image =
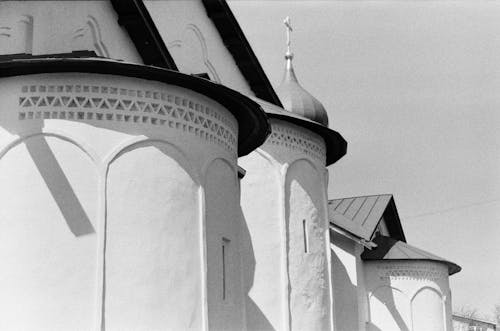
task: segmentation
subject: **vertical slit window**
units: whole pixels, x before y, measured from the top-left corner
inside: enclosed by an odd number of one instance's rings
[[[303,223],[303,234],[304,248],[304,252],[307,253],[308,253],[309,248],[308,247],[308,239],[307,226],[307,222],[304,218]]]
[[[228,293],[227,288],[227,272],[228,264],[227,266],[229,243],[231,241],[226,238],[222,238],[222,257],[221,255],[222,261],[222,300],[226,300],[227,298]]]

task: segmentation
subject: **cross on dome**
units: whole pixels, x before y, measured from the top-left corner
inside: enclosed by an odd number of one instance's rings
[[[293,30],[291,24],[290,18],[288,15],[284,20],[283,22],[286,28],[287,44],[287,50],[286,55],[292,57],[293,57],[293,53],[291,53],[291,47],[290,49],[291,41],[291,33]]]
[[[279,87],[275,90],[284,108],[289,111],[326,126],[328,126],[328,115],[322,104],[300,85],[295,74],[292,63],[293,55],[291,51],[291,33],[293,30],[291,24],[290,18],[288,15],[283,22],[286,28],[287,42],[287,50],[285,54],[286,63],[284,77]]]

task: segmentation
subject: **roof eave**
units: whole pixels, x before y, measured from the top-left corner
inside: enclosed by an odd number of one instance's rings
[[[36,74],[73,72],[86,73],[105,74],[137,78],[161,82],[189,89],[215,100],[231,112],[239,123],[238,142],[238,156],[246,155],[264,143],[271,130],[266,114],[259,104],[242,94],[223,85],[217,84],[205,79],[162,68],[99,58],[36,58],[34,59],[18,59],[4,62],[0,62],[0,78]]]

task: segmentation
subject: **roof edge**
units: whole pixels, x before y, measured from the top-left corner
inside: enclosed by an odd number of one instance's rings
[[[244,34],[235,17],[225,0],[201,0],[204,6],[208,16],[214,24],[224,44],[230,53],[243,76],[256,96],[260,98],[276,105],[282,107],[281,101],[277,95]]]
[[[373,241],[377,244],[377,248],[372,250],[367,250],[365,249],[361,255],[361,259],[365,261],[379,261],[383,260],[388,261],[426,261],[442,263],[446,265],[448,269],[448,274],[452,275],[461,271],[462,269],[459,265],[423,250],[396,239],[380,235],[376,237]],[[410,248],[422,256],[416,257],[404,257],[398,258],[387,257],[387,255],[394,245],[399,244]]]
[[[178,69],[154,23],[147,9],[142,0],[111,0],[111,3],[118,16],[118,23],[125,28],[128,34],[135,46],[145,65],[151,65],[177,71]]]
[[[18,59],[4,62],[0,62],[0,78],[36,74],[44,74],[72,72],[95,74],[105,74],[136,78],[160,82],[185,88],[206,96],[218,102],[234,115],[239,124],[238,139],[238,156],[246,155],[264,143],[271,131],[270,125],[266,114],[259,104],[242,94],[223,85],[201,78],[162,68],[101,58],[37,58],[33,59]]]

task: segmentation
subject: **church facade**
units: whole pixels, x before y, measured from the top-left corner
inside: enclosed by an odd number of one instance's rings
[[[146,0],[10,1],[0,2],[0,202],[0,255],[4,264],[0,272],[0,330],[399,330],[430,331],[451,330],[451,294],[447,277],[461,269],[455,264],[407,244],[392,195],[328,200],[328,168],[347,153],[347,143],[340,134],[328,127],[328,115],[322,104],[301,86],[294,70],[289,37],[283,82],[274,90],[225,0],[160,1]],[[289,34],[292,27],[288,19],[284,22]]]

